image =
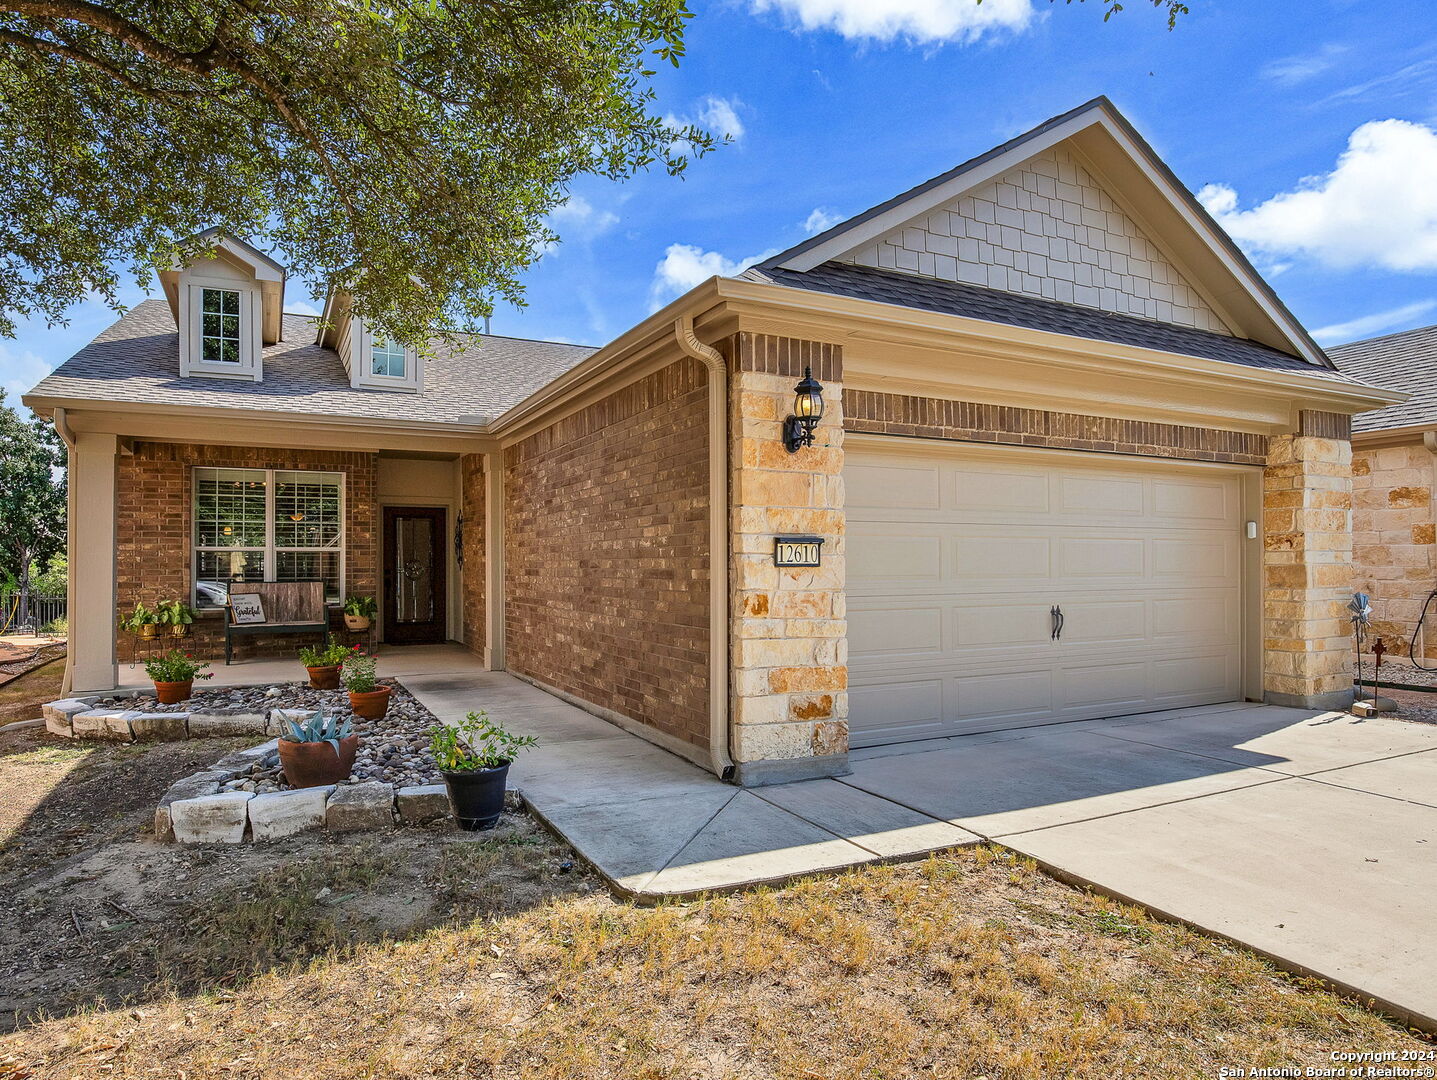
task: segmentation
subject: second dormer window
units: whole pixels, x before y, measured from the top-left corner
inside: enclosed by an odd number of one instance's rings
[[[239,364],[241,358],[240,292],[233,290],[203,287],[201,321],[201,360],[205,363]]]
[[[384,377],[401,378],[406,377],[406,349],[376,335],[372,342],[371,374]]]

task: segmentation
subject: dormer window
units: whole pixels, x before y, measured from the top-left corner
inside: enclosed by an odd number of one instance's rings
[[[209,377],[261,381],[264,346],[280,341],[285,268],[250,245],[211,229],[194,238],[212,243],[212,251],[184,262],[160,268],[160,279],[180,331],[179,370],[180,377]]]
[[[241,293],[235,290],[208,288],[201,288],[201,363],[239,364],[241,357]]]
[[[377,335],[372,338],[371,357],[371,375],[405,380],[407,371],[406,349]]]

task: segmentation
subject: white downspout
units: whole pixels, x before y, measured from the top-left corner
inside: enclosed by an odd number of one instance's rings
[[[725,780],[731,779],[734,769],[730,751],[729,696],[729,547],[728,406],[727,375],[723,357],[717,350],[696,338],[692,317],[684,316],[675,323],[675,336],[684,353],[703,362],[708,369],[709,435],[710,554],[710,749],[713,771]]]
[[[75,443],[74,433],[69,424],[64,407],[55,407],[53,414],[53,424],[67,451],[67,510],[66,533],[67,577],[67,619],[72,618],[75,607],[73,588],[75,560],[74,541],[76,517],[74,498],[73,470]],[[72,690],[75,655],[72,627],[68,637],[61,693],[62,697],[68,697]]]

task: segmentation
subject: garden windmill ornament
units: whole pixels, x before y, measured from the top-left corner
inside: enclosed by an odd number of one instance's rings
[[[1356,680],[1357,694],[1361,694],[1362,674],[1362,657],[1363,645],[1371,619],[1372,610],[1368,594],[1356,592],[1347,606],[1352,621],[1356,651]],[[1396,703],[1390,699],[1376,696],[1375,674],[1371,697],[1355,699],[1350,711],[1355,715],[1364,717],[1396,709]]]

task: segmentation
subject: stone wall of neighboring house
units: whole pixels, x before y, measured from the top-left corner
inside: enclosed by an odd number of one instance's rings
[[[192,602],[193,468],[198,467],[317,470],[345,473],[345,580],[346,594],[377,595],[378,530],[376,512],[377,454],[371,453],[148,442],[135,442],[132,453],[117,458],[116,576],[118,616],[130,611],[138,600],[150,605],[175,598]],[[223,667],[223,617],[217,613],[201,615],[182,645],[199,658],[217,661],[216,672]],[[289,656],[308,640],[299,636],[255,635],[236,639],[235,659],[258,656]],[[121,664],[137,659],[134,636],[121,631],[116,644]],[[342,628],[342,618],[334,611],[330,624]],[[140,659],[151,650],[144,646]]]
[[[1419,439],[1407,444],[1369,449],[1353,449],[1353,542],[1354,588],[1371,594],[1374,613],[1368,644],[1381,637],[1389,654],[1407,656],[1411,638],[1425,600],[1437,586],[1437,527],[1432,498],[1435,459]],[[1437,618],[1430,614],[1419,642],[1419,656],[1437,659]]]
[[[848,738],[845,537],[843,483],[844,402],[841,346],[742,331],[718,344],[730,370],[733,524],[731,542],[732,753],[742,782],[756,783],[847,771]],[[793,412],[794,386],[808,367],[824,388],[825,411],[813,445],[790,455],[782,441],[782,420]],[[820,568],[780,569],[774,565],[774,536],[784,534],[816,535],[824,538]]]
[[[708,751],[709,574],[707,374],[700,361],[684,358],[629,385],[505,449],[505,653],[507,670],[536,680],[652,729],[668,743]]]
[[[462,626],[466,648],[482,658],[486,647],[486,614],[485,591],[486,582],[485,487],[484,457],[478,453],[462,456],[460,463],[463,530],[462,559]]]

